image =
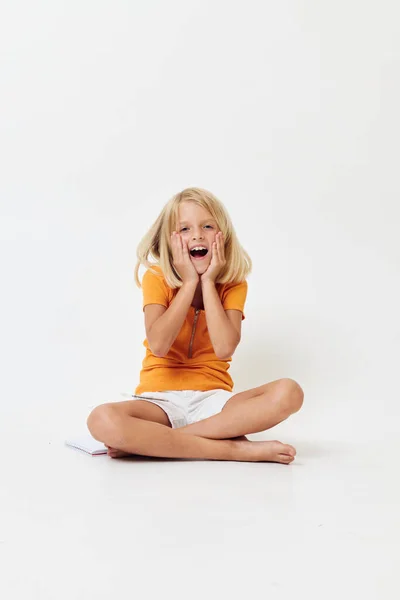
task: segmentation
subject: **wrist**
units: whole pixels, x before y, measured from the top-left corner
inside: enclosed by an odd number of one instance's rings
[[[205,286],[215,286],[215,281],[213,279],[209,278],[201,278],[201,283],[202,287]]]
[[[196,289],[198,285],[198,280],[192,280],[190,281],[186,281],[182,282],[182,286],[180,287],[187,289]]]

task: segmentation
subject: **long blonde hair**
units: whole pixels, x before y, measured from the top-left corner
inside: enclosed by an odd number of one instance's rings
[[[141,288],[138,274],[141,263],[157,275],[159,274],[150,268],[155,265],[160,266],[166,281],[170,288],[174,289],[182,286],[182,281],[174,267],[170,243],[172,231],[176,230],[179,214],[179,206],[182,202],[191,201],[208,210],[217,223],[219,229],[223,234],[225,242],[225,254],[226,264],[216,279],[216,283],[239,283],[246,279],[252,268],[252,262],[250,257],[239,242],[231,220],[225,207],[219,199],[207,190],[195,187],[190,187],[175,195],[168,201],[151,227],[141,240],[136,250],[137,260],[134,276],[137,286]],[[153,256],[156,262],[149,263],[149,255]]]

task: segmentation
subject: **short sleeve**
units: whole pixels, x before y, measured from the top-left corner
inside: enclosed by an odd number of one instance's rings
[[[248,287],[247,281],[245,280],[237,284],[229,284],[224,291],[222,297],[222,303],[224,310],[233,309],[238,310],[242,312],[242,320],[245,320],[244,309],[245,303],[247,295]]]
[[[163,276],[155,275],[152,271],[148,270],[144,273],[142,281],[143,303],[143,308],[149,304],[160,304],[168,308],[169,305],[168,300],[168,290]]]

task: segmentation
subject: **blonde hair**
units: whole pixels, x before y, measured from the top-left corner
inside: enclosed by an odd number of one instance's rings
[[[252,268],[252,262],[250,257],[239,242],[231,220],[225,207],[219,199],[207,190],[195,187],[190,187],[175,195],[168,201],[155,221],[138,245],[136,253],[137,259],[134,278],[137,286],[141,287],[138,275],[141,263],[157,275],[159,274],[150,268],[158,264],[161,268],[166,281],[170,288],[174,289],[182,286],[182,280],[173,265],[173,259],[170,242],[172,231],[176,230],[179,216],[179,206],[182,202],[191,201],[208,210],[217,223],[219,230],[223,233],[225,242],[225,254],[226,264],[217,277],[216,283],[239,283],[246,279]],[[149,255],[153,256],[157,262],[149,263]]]

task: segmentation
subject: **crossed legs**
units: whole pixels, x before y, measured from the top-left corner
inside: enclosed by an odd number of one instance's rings
[[[177,429],[171,429],[168,419],[161,408],[144,401],[132,401],[104,404],[97,407],[90,413],[87,423],[91,434],[110,448],[109,454],[116,457],[126,454],[135,454],[160,457],[202,459],[215,460],[262,461],[281,462],[287,464],[293,461],[296,452],[293,447],[277,441],[250,442],[240,436],[266,430],[279,423],[301,408],[304,394],[300,386],[293,379],[281,379],[234,395],[226,404],[221,413],[193,424]]]

